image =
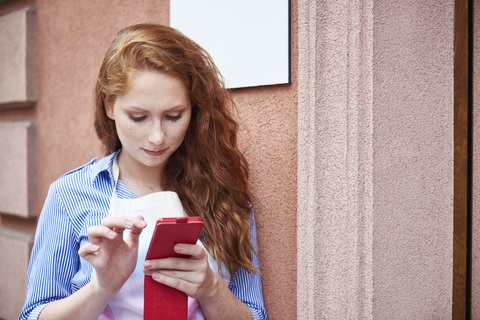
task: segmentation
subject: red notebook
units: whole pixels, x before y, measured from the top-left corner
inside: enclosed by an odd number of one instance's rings
[[[150,245],[145,259],[150,260],[171,257],[185,257],[185,255],[181,255],[174,252],[173,248],[176,243],[184,243],[195,244],[197,241],[203,228],[203,221],[201,217],[183,217],[181,218],[164,218],[157,221]],[[188,299],[186,294],[180,291],[157,282],[149,276],[145,276],[144,285],[144,320],[186,320],[188,316]]]

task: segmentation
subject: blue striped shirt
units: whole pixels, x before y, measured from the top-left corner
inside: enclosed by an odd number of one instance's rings
[[[88,241],[87,231],[88,227],[101,224],[102,219],[107,216],[110,200],[115,184],[111,170],[112,164],[115,158],[115,153],[98,161],[94,160],[87,164],[64,175],[51,185],[38,224],[28,271],[27,294],[26,301],[19,319],[37,319],[44,307],[50,302],[65,298],[74,293],[90,281],[93,269],[92,265],[78,255],[79,248]],[[263,298],[261,278],[259,274],[250,274],[244,268],[239,268],[230,281],[229,288],[235,296],[249,307],[255,319],[267,319]],[[117,190],[119,198],[136,198],[124,183],[117,183]],[[252,215],[252,221],[251,236],[256,250],[256,233],[255,222]],[[258,261],[254,255],[254,265],[258,265]]]

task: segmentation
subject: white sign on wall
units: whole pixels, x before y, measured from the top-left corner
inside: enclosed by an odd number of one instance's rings
[[[291,83],[291,53],[290,24],[291,19],[290,6],[290,0],[170,0],[170,25],[180,31],[203,47],[211,56],[225,79],[227,88],[235,88],[279,84]]]

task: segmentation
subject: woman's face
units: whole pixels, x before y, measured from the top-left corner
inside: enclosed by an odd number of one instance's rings
[[[128,90],[123,94],[117,96],[113,105],[105,102],[106,110],[108,117],[115,121],[117,133],[122,144],[122,160],[129,165],[140,165],[141,167],[158,168],[162,171],[168,159],[182,143],[190,122],[192,108],[188,92],[179,76],[171,73],[146,70],[135,72],[129,82]]]

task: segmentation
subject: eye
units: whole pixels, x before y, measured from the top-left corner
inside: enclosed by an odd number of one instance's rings
[[[169,120],[173,122],[175,122],[180,119],[181,119],[182,115],[183,114],[178,114],[180,115],[167,115],[165,116],[167,120]]]
[[[145,116],[134,116],[130,115],[129,117],[132,121],[137,122],[139,122],[145,119],[147,117]]]

